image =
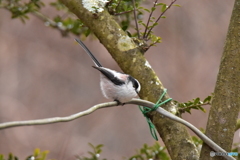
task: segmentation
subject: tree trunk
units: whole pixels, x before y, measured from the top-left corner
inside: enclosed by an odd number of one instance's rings
[[[61,0],[62,3],[66,5],[69,9],[71,11],[79,17],[85,25],[89,27],[90,29],[100,41],[106,48],[124,72],[131,75],[137,79],[138,79],[141,84],[142,88],[140,94],[139,94],[141,98],[149,101],[156,102],[163,91],[163,87],[160,81],[154,71],[150,66],[139,48],[127,34],[123,31],[119,25],[109,13],[105,11],[95,14],[92,13],[83,7],[82,1],[76,0]],[[198,153],[196,147],[193,143],[185,127],[182,125],[153,112],[150,114],[151,118],[166,146],[170,155],[173,160],[186,159],[193,160],[198,158]],[[163,106],[167,111],[176,110],[174,104],[171,102]],[[169,96],[167,95],[163,98],[168,100]]]
[[[240,107],[240,44],[240,0],[236,0],[234,6],[226,40],[219,71],[215,88],[212,102],[212,106],[210,110],[206,131],[206,135],[218,144],[224,149],[229,152],[231,152],[232,143]],[[203,160],[210,159],[210,152],[213,150],[204,144],[201,152],[200,159]],[[225,159],[222,157],[215,157],[211,159]]]

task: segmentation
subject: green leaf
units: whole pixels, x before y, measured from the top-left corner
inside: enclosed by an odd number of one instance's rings
[[[50,4],[51,6],[56,8],[56,9],[60,11],[61,10],[67,10],[67,8],[64,4],[59,1],[55,1],[57,2],[51,2]]]
[[[45,160],[47,156],[47,154],[50,152],[48,151],[43,151],[42,154],[41,158],[42,156],[42,160]]]
[[[88,151],[88,154],[92,156],[92,157],[96,157],[96,154],[90,151]]]
[[[164,3],[159,3],[155,6],[166,5],[165,3]]]
[[[97,155],[98,153],[99,155],[102,151],[102,149],[100,149],[104,146],[101,144],[100,144],[95,147]]]
[[[193,143],[197,146],[202,145],[203,141],[199,138],[194,136],[192,136]]]
[[[8,160],[18,160],[18,158],[11,153],[10,153],[8,157]]]
[[[203,107],[199,106],[199,109],[205,113],[206,113],[206,111]]]
[[[177,4],[173,4],[173,6],[181,7],[181,5]]]
[[[149,146],[146,144],[144,144],[142,148],[138,150],[137,149],[137,154],[129,158],[129,160],[144,160],[148,159],[161,160],[159,159],[163,160],[167,160],[171,159],[169,158],[167,153],[166,152],[166,148],[161,146],[157,141],[154,145],[150,146]]]
[[[37,147],[34,151],[34,152],[33,156],[36,157],[38,157],[40,154],[40,149],[38,148]]]
[[[194,104],[195,105],[199,104],[200,100],[200,98],[198,96],[194,101],[193,105]]]
[[[87,38],[91,32],[90,28],[89,30],[88,28],[84,33],[84,34]]]
[[[212,97],[213,96],[210,96],[206,97],[203,101],[204,103],[209,102],[211,101]]]
[[[93,149],[95,149],[95,146],[93,144],[89,143],[87,144]]]
[[[156,21],[152,26],[154,27],[158,25],[158,23]]]
[[[138,7],[138,9],[144,9],[144,7]]]
[[[146,24],[141,21],[137,22],[141,25],[144,25],[142,26],[146,27]]]
[[[126,25],[122,27],[122,30],[125,31],[128,29],[128,26]]]
[[[155,6],[154,8],[153,6],[151,9],[152,12],[156,10]]]
[[[143,10],[147,11],[149,14],[150,12],[151,11],[145,8]]]
[[[161,12],[163,12],[167,9],[167,5],[165,4],[163,4],[161,10]]]
[[[0,160],[4,160],[4,157],[1,153],[0,156]]]
[[[95,147],[98,148],[98,149],[103,147],[103,144],[100,144]]]

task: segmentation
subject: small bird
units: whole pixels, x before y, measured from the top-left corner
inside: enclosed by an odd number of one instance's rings
[[[100,84],[101,90],[103,94],[107,99],[111,99],[115,101],[119,104],[124,104],[124,103],[129,101],[133,98],[137,96],[140,91],[141,87],[141,86],[138,80],[127,74],[122,73],[103,67],[91,52],[80,39],[75,39],[86,52],[91,58],[96,66],[91,66],[101,72],[100,79]]]

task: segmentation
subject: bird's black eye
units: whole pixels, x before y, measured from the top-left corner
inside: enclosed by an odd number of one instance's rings
[[[138,82],[134,79],[133,84],[133,86],[136,90],[139,86]]]
[[[139,85],[139,83],[135,80],[137,79],[132,78],[134,77],[129,76],[129,81],[131,81],[133,85],[133,87],[136,91],[138,89]]]

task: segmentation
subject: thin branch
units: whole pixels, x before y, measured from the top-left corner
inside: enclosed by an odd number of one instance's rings
[[[49,18],[45,15],[37,11],[33,11],[35,12],[31,12],[31,13],[40,19],[50,24],[48,25],[56,28],[62,33],[62,35],[66,35],[68,30],[68,29],[62,25],[60,25],[51,19]]]
[[[137,32],[138,38],[139,40],[140,38],[140,34],[137,20],[136,11],[135,0],[132,0],[133,5],[134,9],[134,18]]]
[[[56,123],[62,122],[66,122],[74,120],[78,118],[89,114],[93,112],[98,109],[108,107],[112,107],[117,105],[117,103],[115,102],[110,102],[108,103],[104,103],[96,105],[86,110],[66,117],[57,117],[42,119],[35,120],[17,121],[10,122],[0,123],[0,130],[2,129],[14,127],[21,126],[41,125]]]
[[[118,8],[119,7],[122,0],[119,0],[119,2],[115,9],[116,12]]]
[[[153,46],[158,43],[160,42],[158,41],[155,42],[150,44],[148,47],[149,48]]]
[[[180,123],[184,125],[193,131],[198,137],[202,139],[204,143],[205,143],[215,151],[218,152],[222,152],[226,153],[226,151],[219,146],[209,138],[205,135],[197,128],[190,123],[182,119],[167,111],[160,107],[158,107],[156,111],[162,115],[166,116],[168,118]],[[146,107],[153,108],[154,104],[151,102],[143,100],[135,99],[131,101],[130,100],[129,104],[134,104],[141,105]],[[234,160],[236,159],[231,156],[228,155],[223,157],[226,159],[229,160]]]
[[[117,102],[107,102],[109,103],[104,103],[96,105],[84,111],[65,117],[58,117],[42,119],[37,120],[17,121],[1,123],[0,125],[0,129],[3,129],[12,127],[23,126],[37,125],[52,124],[50,123],[66,122],[71,121],[78,118],[89,114],[97,110],[97,109],[109,107],[117,106]],[[160,107],[158,107],[156,111],[162,115],[186,126],[189,128],[200,138],[215,151],[218,152],[222,152],[226,153],[226,151],[219,146],[206,136],[203,133],[190,123],[182,119],[167,111]],[[152,108],[154,107],[154,103],[147,101],[138,99],[134,99],[130,101],[125,104],[132,104],[139,105],[147,107]],[[223,156],[228,160],[235,160],[233,157],[229,156]]]
[[[173,0],[167,8],[162,12],[158,18],[154,23],[150,29],[149,30],[146,36],[146,39],[148,37],[154,27],[154,24],[156,24],[167,10],[178,0]]]
[[[210,105],[210,103],[208,102],[206,103],[205,103],[194,105],[189,106],[184,108],[180,108],[178,109],[180,113],[183,113],[186,109],[190,109],[198,106]]]
[[[121,15],[127,13],[134,11],[132,10],[128,10],[130,11],[126,11],[117,13],[112,14],[115,16]]]
[[[62,25],[60,25],[45,15],[41,13],[40,12],[35,10],[36,11],[29,12],[31,13],[35,16],[44,21],[45,22],[49,23],[48,25],[56,28],[61,32],[63,36],[66,36],[67,34],[68,29]],[[0,5],[0,8],[3,8],[9,11],[10,9],[9,10],[9,5]]]
[[[143,39],[147,38],[146,34],[147,32],[148,27],[150,22],[151,17],[154,11],[155,10],[151,10],[151,12],[148,19],[147,24],[145,28],[144,34],[143,35]],[[156,7],[156,5],[158,1],[159,0],[155,0],[153,7]]]

